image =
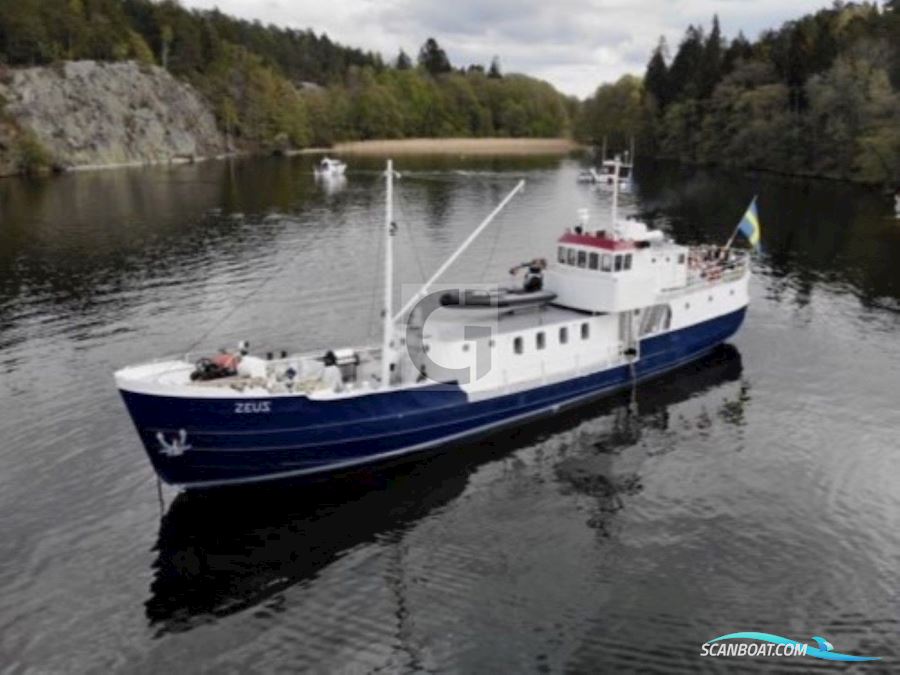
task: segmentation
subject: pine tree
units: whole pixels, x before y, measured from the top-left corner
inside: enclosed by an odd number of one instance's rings
[[[669,70],[669,80],[671,100],[681,100],[687,98],[693,98],[698,95],[702,78],[701,74],[704,56],[704,41],[702,28],[691,25],[688,29]]]
[[[488,77],[494,79],[501,79],[502,75],[499,56],[495,55],[492,59],[490,67],[488,73]]]
[[[704,46],[704,52],[698,89],[699,98],[709,98],[721,78],[723,57],[722,40],[718,16],[714,15],[711,31]]]
[[[400,49],[397,57],[395,62],[395,66],[397,70],[409,70],[412,66],[412,62],[410,58],[403,49]]]
[[[666,62],[667,46],[664,36],[660,38],[659,42],[649,62],[645,73],[644,84],[646,92],[652,96],[660,111],[662,111],[670,101],[670,95],[668,69]]]
[[[421,47],[418,58],[418,63],[430,74],[434,76],[450,72],[452,67],[444,50],[438,44],[434,38],[429,37]]]

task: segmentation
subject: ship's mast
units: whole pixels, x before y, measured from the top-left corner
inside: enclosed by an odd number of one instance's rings
[[[393,317],[396,322],[414,307],[419,301],[425,297],[433,285],[477,238],[483,230],[487,227],[506,205],[525,185],[525,180],[521,180],[500,203],[475,229],[458,248],[420,288],[407,302],[399,312]]]
[[[385,267],[383,321],[382,365],[381,380],[382,388],[389,387],[391,374],[393,331],[393,246],[394,231],[393,214],[393,180],[394,174],[392,160],[388,159],[385,173],[386,181],[386,201],[384,233],[385,239]]]
[[[620,159],[617,154],[614,160],[613,188],[612,203],[612,228],[613,234],[616,239],[620,239],[620,234],[618,220],[618,201],[619,187],[620,165]]]

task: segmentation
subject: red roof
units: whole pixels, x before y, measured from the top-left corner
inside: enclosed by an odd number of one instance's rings
[[[597,236],[593,234],[576,234],[571,232],[567,232],[559,239],[559,243],[573,244],[594,247],[614,251],[635,249],[634,242],[630,241],[616,240],[611,239],[605,236]]]

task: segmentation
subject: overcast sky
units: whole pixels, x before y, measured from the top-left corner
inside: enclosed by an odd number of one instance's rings
[[[521,72],[549,80],[563,92],[583,97],[591,94],[599,83],[611,81],[626,73],[641,74],[658,37],[664,35],[674,51],[688,23],[701,23],[708,28],[712,15],[718,13],[724,35],[731,38],[741,30],[752,39],[761,31],[831,4],[828,0],[547,0],[181,0],[185,6],[208,9],[215,7],[228,14],[294,28],[311,28],[342,44],[381,52],[384,57],[392,60],[401,47],[414,58],[421,43],[433,35],[447,52],[454,66],[489,62],[494,54],[500,57],[503,70]]]

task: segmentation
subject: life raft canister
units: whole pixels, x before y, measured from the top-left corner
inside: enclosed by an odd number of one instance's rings
[[[218,354],[211,358],[212,363],[224,371],[235,373],[237,372],[237,368],[240,361],[239,355],[227,353]]]

